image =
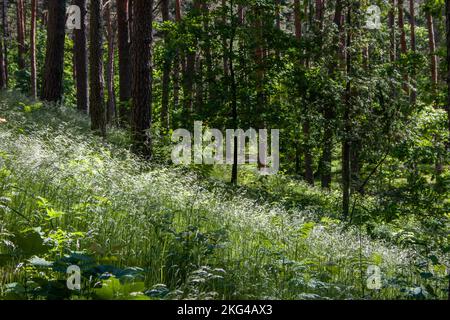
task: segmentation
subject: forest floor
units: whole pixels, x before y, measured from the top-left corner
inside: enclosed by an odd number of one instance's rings
[[[411,237],[406,221],[402,226],[384,223],[375,226],[378,236],[369,235],[366,227],[342,222],[339,218],[340,192],[326,192],[282,175],[261,179],[255,178],[250,168],[243,169],[243,186],[234,189],[220,178],[222,169],[213,168],[209,177],[202,171],[144,162],[135,157],[128,149],[128,140],[124,132],[113,130],[105,141],[90,132],[88,119],[70,108],[33,103],[11,91],[0,96],[0,298],[35,299],[51,298],[90,299],[423,299],[446,299],[448,258],[437,252],[423,252],[408,242]],[[66,287],[66,269],[72,265],[80,266],[82,279],[81,289],[72,291]]]

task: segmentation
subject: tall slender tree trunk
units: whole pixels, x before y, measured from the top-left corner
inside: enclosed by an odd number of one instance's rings
[[[106,111],[106,116],[107,124],[112,124],[116,116],[116,100],[114,80],[115,70],[114,60],[115,54],[115,41],[116,29],[111,16],[111,11],[112,3],[108,2],[105,6],[106,30],[108,46],[108,54],[105,77],[108,94],[107,104]]]
[[[6,86],[6,78],[5,69],[4,52],[3,48],[4,44],[3,45],[4,40],[3,37],[0,37],[0,89],[4,89]]]
[[[304,110],[304,117],[302,125],[303,139],[304,168],[304,177],[306,182],[311,185],[314,185],[313,159],[313,157],[311,150],[311,128],[309,112],[309,107],[306,103]],[[309,28],[313,28],[313,6],[311,1],[308,15],[309,13],[309,23],[308,21]],[[310,63],[308,58],[305,62],[305,65],[309,68]]]
[[[208,33],[204,41],[204,56],[206,68],[207,87],[206,94],[207,103],[210,104],[216,101],[216,97],[217,93],[215,82],[215,76],[213,70],[213,60],[211,52],[212,45],[211,41],[212,37],[209,32],[210,28],[210,18],[209,9],[207,1],[203,1],[202,6],[203,28]]]
[[[236,32],[234,24],[232,20],[229,22],[232,24],[232,33],[229,42],[228,56],[227,60],[229,64],[229,68],[228,68],[230,79],[231,100],[232,112],[232,118],[233,126],[236,130],[238,127],[238,121],[237,98],[237,86],[234,67],[234,58],[233,60],[234,52],[233,46],[234,44],[235,32]],[[238,180],[238,139],[235,135],[234,142],[233,163],[232,168],[231,183],[237,186]],[[230,18],[232,19],[233,15],[233,1],[231,0],[230,3]]]
[[[203,81],[204,79],[203,75],[204,57],[201,53],[200,53],[196,55],[195,72],[195,92],[196,110],[197,114],[201,114],[204,106],[204,85]]]
[[[447,93],[446,108],[447,112],[448,130],[448,135],[446,143],[446,151],[448,155],[450,152],[450,0],[446,0],[445,3],[446,30],[446,47],[447,51],[446,55],[447,69]],[[450,267],[448,273],[448,300],[450,300]]]
[[[437,66],[438,66],[436,51],[435,36],[434,28],[433,17],[429,11],[427,11],[426,16],[428,32],[428,39],[430,59],[430,79],[432,88],[431,90],[433,97],[435,109],[437,106],[437,98],[438,72]],[[437,158],[435,162],[435,170],[436,176],[440,176],[443,171],[442,156],[439,152]],[[442,144],[437,135],[434,136],[435,143],[438,147]]]
[[[395,0],[390,0],[390,7],[388,15],[388,24],[390,31],[390,52],[389,50],[390,56],[390,61],[393,62],[396,60],[396,47],[395,26],[395,9],[396,5],[395,4]]]
[[[403,7],[404,3],[403,0],[397,0],[398,2],[398,25],[400,32],[400,46],[402,56],[407,54],[406,34],[404,26],[404,20]],[[407,81],[408,83],[408,75],[406,70],[403,70],[403,88],[404,92],[408,94],[409,91]]]
[[[130,44],[130,23],[131,7],[128,0],[117,0],[117,11],[118,33],[119,78],[119,116],[121,124],[128,123],[130,122],[130,111],[129,104],[131,97],[131,67]]]
[[[302,35],[302,26],[301,13],[301,9],[300,0],[294,0],[294,20],[295,32],[295,36],[297,40],[300,40]]]
[[[281,0],[275,0],[275,26],[276,30],[281,31],[281,18],[282,20],[281,13]],[[281,53],[279,49],[277,49],[276,48],[275,53],[278,59],[282,58],[281,57]],[[280,96],[276,96],[277,102],[279,105],[280,101]],[[295,2],[294,5],[295,7]]]
[[[330,104],[324,106],[323,114],[325,121],[325,125],[323,139],[323,147],[321,161],[320,165],[321,187],[328,190],[330,187],[332,178],[331,174],[332,164],[333,132],[334,129],[333,122],[335,115],[334,105]],[[338,40],[339,42],[342,32],[342,22],[341,18],[342,14],[342,4],[341,0],[337,0],[335,8],[334,23],[336,24],[338,31]],[[341,64],[340,60],[343,58],[342,49],[342,45],[340,45],[336,53],[336,57],[329,68],[329,73],[331,77],[335,77],[335,68]]]
[[[89,109],[88,78],[88,65],[87,46],[86,17],[86,0],[75,0],[74,3],[76,5],[80,8],[81,14],[81,28],[74,30],[74,49],[75,70],[76,76],[77,98],[77,109],[82,112],[88,113]]]
[[[228,48],[227,37],[223,35],[222,42],[222,48],[224,53],[223,58],[223,62],[224,76],[226,78],[228,78],[229,73],[229,69],[228,56],[225,52],[227,52]],[[222,0],[222,9],[223,11],[222,22],[225,26],[226,25],[227,17],[226,10],[227,12],[227,2],[226,0]]]
[[[132,111],[131,126],[135,152],[147,158],[151,158],[151,139],[150,135],[152,98],[152,78],[151,57],[152,33],[152,18],[153,0],[133,0],[133,17],[132,40],[132,63],[133,67],[132,86]]]
[[[9,35],[9,31],[8,12],[9,4],[8,6],[9,1],[7,0],[3,0],[2,12],[2,16],[3,38],[3,53],[4,75],[5,80],[4,84],[4,87],[6,88],[8,87],[9,79],[9,74],[8,69],[9,65],[8,60],[8,53]]]
[[[194,39],[190,49],[189,48],[186,54],[186,69],[183,76],[184,80],[184,89],[183,87],[185,112],[189,115],[193,112],[194,92],[194,88],[196,65],[196,48],[198,44],[197,39]],[[200,15],[201,0],[194,0],[193,5],[192,12],[192,16],[196,17]]]
[[[36,51],[36,30],[37,8],[37,0],[31,0],[31,15],[30,38],[30,63],[31,75],[30,79],[31,85],[31,91],[30,93],[33,100],[37,100],[37,74]]]
[[[450,153],[450,0],[446,0],[445,3],[446,28],[446,44],[447,52],[446,56],[447,68],[447,93],[446,108],[447,112],[448,132],[448,136],[446,144],[446,149],[447,153]],[[450,299],[450,276],[449,277],[449,301]],[[450,275],[450,270],[448,274]]]
[[[171,64],[172,62],[170,50],[170,41],[168,32],[164,32],[164,38],[165,52],[163,64],[162,90],[161,113],[161,126],[164,131],[168,131],[170,126],[169,121],[170,121],[169,114],[169,100],[170,96],[169,92],[170,88],[170,84]],[[161,11],[162,17],[164,22],[170,21],[170,11],[169,0],[162,0],[160,6],[161,4]]]
[[[102,0],[91,0],[90,11],[90,37],[89,60],[90,98],[89,106],[90,104],[91,128],[102,136],[106,136],[106,113],[104,99],[103,66],[103,29],[102,6]]]
[[[435,50],[435,35],[434,31],[433,18],[430,12],[426,12],[427,25],[428,31],[428,39],[430,59],[430,70],[432,89],[433,95],[435,95],[438,81],[437,64],[437,58]]]
[[[17,34],[17,38],[18,52],[17,58],[18,66],[19,70],[25,70],[25,57],[26,53],[25,40],[25,13],[24,0],[17,0],[16,3]]]
[[[344,121],[344,132],[342,148],[342,176],[343,198],[343,216],[345,220],[349,214],[350,200],[351,174],[351,164],[350,166],[351,158],[351,121],[350,117],[351,105],[351,83],[350,79],[352,74],[352,57],[350,49],[352,44],[351,25],[352,27],[352,10],[351,5],[347,8],[347,16],[346,21],[348,28],[346,46],[347,50],[346,61],[346,70],[348,77],[345,93],[345,106],[343,119]]]
[[[264,88],[265,74],[265,50],[264,46],[263,25],[263,10],[259,3],[255,5],[254,13],[255,17],[254,18],[253,26],[255,34],[255,49],[254,56],[256,68],[256,106],[255,125],[257,129],[262,129],[264,125],[264,120],[262,117],[265,107],[265,102],[266,100]]]
[[[416,21],[415,20],[415,2],[414,0],[410,0],[409,2],[410,8],[410,38],[411,50],[414,54],[416,51],[416,44],[415,25]],[[412,89],[410,95],[410,100],[411,104],[415,104],[416,102],[417,97],[416,88],[416,84],[415,80],[416,74],[415,68],[413,67],[411,78]]]
[[[195,62],[195,92],[196,110],[197,114],[201,114],[204,106],[204,92],[205,92],[203,71],[204,65],[204,59],[206,54],[205,45],[204,41],[198,41],[198,45],[199,47],[200,53],[196,55]],[[204,23],[205,18],[204,5],[206,4],[206,0],[199,0],[196,8],[196,14],[201,18]],[[205,28],[204,31],[208,31]]]
[[[7,65],[5,60],[6,48],[6,40],[5,33],[3,33],[0,37],[0,89],[5,89],[7,86]],[[2,13],[2,29],[4,30],[5,23],[4,18],[5,15],[3,13],[5,10],[5,1],[3,1],[1,9]]]
[[[231,27],[231,33],[229,43],[226,38],[224,43],[228,43],[228,50],[226,60],[229,64],[226,72],[229,77],[229,81],[226,82],[230,84],[229,92],[230,90],[231,104],[232,125],[236,130],[239,126],[238,109],[238,83],[242,83],[246,81],[246,75],[242,74],[238,79],[236,78],[234,45],[238,26],[242,27],[244,23],[244,4],[238,4],[237,9],[237,26],[232,18],[234,17],[233,7],[234,3],[230,0],[230,6],[229,15]],[[231,184],[238,185],[238,138],[236,135],[234,141],[233,164],[232,169],[231,180]],[[239,64],[242,69],[246,64],[243,52],[244,43],[240,40],[239,45]],[[226,23],[226,14],[224,20]],[[239,94],[239,98],[242,99],[242,98]],[[228,94],[228,88],[226,88],[227,92]]]
[[[173,103],[174,109],[177,109],[179,105],[180,80],[180,64],[182,59],[181,58],[180,54],[181,54],[179,49],[177,49],[175,55],[173,63]],[[176,0],[175,3],[175,20],[178,25],[181,21],[181,0]]]
[[[42,100],[55,102],[61,100],[63,93],[64,42],[65,38],[65,18],[66,10],[65,8],[66,0],[48,0],[48,17],[46,54],[42,89],[41,98]]]

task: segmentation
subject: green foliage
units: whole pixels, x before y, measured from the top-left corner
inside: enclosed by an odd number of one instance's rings
[[[105,140],[90,133],[88,117],[75,112],[76,92],[74,80],[72,36],[65,37],[63,101],[50,105],[28,100],[16,92],[29,93],[29,72],[17,69],[17,43],[8,54],[11,92],[0,92],[0,251],[0,299],[368,299],[443,299],[448,295],[450,186],[447,116],[443,109],[447,99],[441,78],[436,88],[430,79],[430,57],[425,17],[416,16],[416,49],[390,56],[391,31],[385,23],[378,31],[363,28],[367,3],[344,3],[351,21],[339,27],[333,22],[334,4],[326,5],[324,17],[317,20],[315,3],[301,8],[302,35],[296,38],[291,2],[264,0],[246,1],[238,0],[205,7],[186,6],[181,21],[154,22],[152,81],[152,162],[144,162],[129,152],[133,140],[127,130],[111,127]],[[229,186],[230,167],[209,165],[173,168],[170,161],[172,130],[181,127],[189,129],[197,118],[210,128],[281,128],[281,170],[278,176],[263,177],[255,173],[255,166],[239,166],[239,186]],[[342,220],[341,142],[349,142],[352,152],[351,211],[347,220]],[[434,15],[440,77],[445,73],[444,23],[439,16],[445,3],[441,0],[424,1],[420,10]],[[331,167],[332,184],[327,191],[302,181],[309,152],[316,185],[325,168]],[[367,266],[378,266],[382,272],[382,289],[370,292],[365,285]],[[82,272],[81,290],[69,291],[65,282],[69,265],[78,265]],[[43,65],[46,33],[43,27],[37,30],[37,66]],[[169,129],[161,120],[163,90],[169,90]],[[169,89],[162,86],[164,71],[170,65]],[[118,109],[131,110],[132,101],[118,103]],[[245,6],[245,19],[237,17],[238,6]],[[384,17],[391,5],[379,2]],[[325,159],[325,146],[330,145],[331,159]],[[237,108],[237,120],[230,113],[235,101]],[[408,91],[418,89],[414,104]]]
[[[168,299],[195,298],[207,299],[236,298],[250,299],[263,298],[298,299],[361,298],[363,284],[359,280],[369,264],[380,265],[383,275],[383,288],[378,292],[365,291],[366,298],[441,298],[445,296],[447,257],[440,248],[448,246],[448,238],[436,236],[448,226],[448,214],[421,224],[412,216],[408,223],[385,224],[387,230],[382,233],[379,222],[366,232],[344,224],[339,220],[338,193],[326,193],[281,175],[257,180],[250,169],[244,176],[244,185],[238,190],[231,190],[227,184],[208,178],[198,178],[188,171],[145,164],[120,147],[104,144],[99,138],[87,133],[88,128],[74,111],[45,106],[27,108],[26,102],[19,107],[15,96],[7,95],[0,106],[0,113],[9,121],[0,126],[0,194],[1,258],[0,268],[8,280],[2,284],[2,299]],[[65,284],[67,267],[74,264],[80,266],[82,273],[82,291],[69,291]],[[369,199],[361,198],[355,218],[363,208],[373,208]],[[215,167],[211,174],[221,176],[222,172]],[[419,248],[426,243],[427,250]],[[413,197],[425,192],[425,188]]]

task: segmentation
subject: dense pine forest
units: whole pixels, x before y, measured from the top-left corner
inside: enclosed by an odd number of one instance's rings
[[[401,300],[450,300],[450,1],[431,0],[1,0],[0,5],[0,300],[123,300],[234,299],[315,300],[334,299]],[[181,151],[183,161],[173,160]]]

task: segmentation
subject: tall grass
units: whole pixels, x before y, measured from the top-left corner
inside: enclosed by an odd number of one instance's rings
[[[48,225],[50,235],[62,231],[63,237],[55,254],[62,257],[70,251],[84,252],[95,257],[98,264],[111,264],[119,268],[138,267],[143,269],[146,289],[165,288],[164,298],[221,299],[296,299],[407,298],[411,289],[429,284],[413,269],[417,256],[413,250],[397,247],[385,242],[372,240],[361,230],[356,227],[345,228],[339,221],[329,218],[317,219],[309,209],[287,209],[281,205],[265,203],[246,195],[227,192],[227,185],[222,183],[215,186],[182,169],[153,165],[140,161],[127,150],[125,135],[117,131],[114,136],[121,144],[109,143],[89,133],[87,118],[66,107],[51,105],[18,104],[25,99],[9,93],[1,95],[0,114],[7,122],[0,125],[0,196],[3,200],[0,207],[0,232],[3,236],[3,250],[14,250],[16,235],[26,228]],[[23,279],[24,273],[17,266],[23,258],[19,256],[0,265],[1,285]],[[366,271],[368,265],[378,265],[382,270],[383,289],[373,291],[366,289]],[[42,218],[42,208],[61,214],[49,221]],[[435,283],[436,291],[443,298],[442,283]]]

